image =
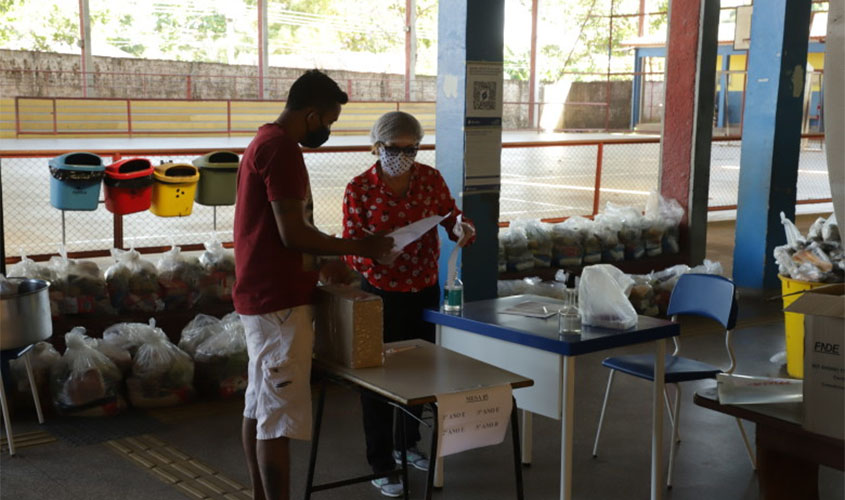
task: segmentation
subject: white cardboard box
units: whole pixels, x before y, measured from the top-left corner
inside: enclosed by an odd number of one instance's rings
[[[809,431],[839,439],[845,437],[845,284],[838,284],[817,288],[806,292],[785,310],[791,312],[801,313],[805,315],[804,359],[804,428]]]
[[[315,355],[319,358],[351,368],[364,368],[383,365],[383,303],[379,296],[365,292],[354,286],[328,285],[317,288],[315,323]]]

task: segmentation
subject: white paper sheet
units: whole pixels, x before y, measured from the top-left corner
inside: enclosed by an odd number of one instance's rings
[[[720,404],[758,404],[781,403],[794,403],[803,401],[803,381],[799,379],[780,378],[738,375],[719,373],[717,377],[717,390]]]
[[[500,386],[451,394],[437,395],[438,415],[438,456],[441,457],[467,450],[501,443],[504,439],[513,406],[512,391],[510,384]]]
[[[446,218],[446,216],[431,216],[426,218],[416,221],[406,226],[400,228],[386,235],[393,238],[394,242],[393,253],[399,252],[408,245],[418,239]]]

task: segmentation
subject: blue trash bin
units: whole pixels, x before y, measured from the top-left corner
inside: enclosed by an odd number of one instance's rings
[[[49,160],[49,167],[51,175],[50,184],[50,200],[53,207],[61,210],[84,211],[92,211],[97,209],[101,183],[105,170],[102,159],[98,156],[91,153],[81,152],[74,152],[58,156]]]

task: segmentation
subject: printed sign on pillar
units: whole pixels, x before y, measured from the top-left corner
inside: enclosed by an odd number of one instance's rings
[[[501,62],[467,62],[466,69],[465,157],[465,191],[499,191],[501,179],[501,145],[503,94],[503,66]]]

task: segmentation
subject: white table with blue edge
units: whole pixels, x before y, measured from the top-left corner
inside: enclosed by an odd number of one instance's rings
[[[520,295],[502,298],[468,302],[460,313],[426,310],[423,314],[423,320],[437,325],[437,343],[449,349],[534,380],[534,386],[514,393],[518,407],[524,411],[523,447],[524,461],[530,463],[531,443],[530,415],[534,413],[562,421],[560,500],[572,500],[572,486],[575,356],[645,342],[655,342],[655,359],[652,407],[651,500],[661,500],[663,492],[663,461],[662,452],[665,339],[679,335],[679,325],[666,320],[640,316],[636,327],[628,330],[615,330],[582,325],[581,334],[559,334],[557,316],[547,319],[504,314],[500,311],[526,301],[549,303],[549,311],[556,311],[564,304],[556,299],[530,295]]]

